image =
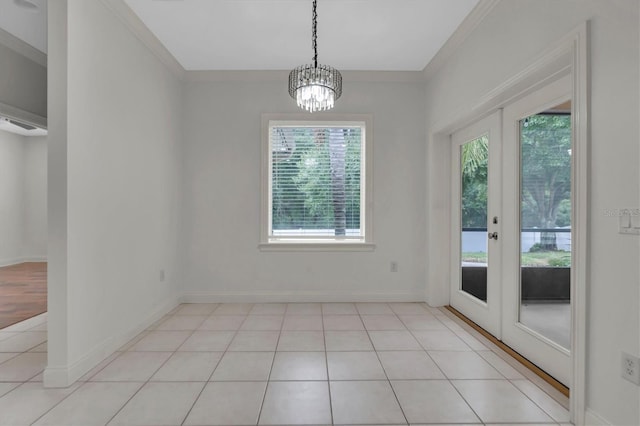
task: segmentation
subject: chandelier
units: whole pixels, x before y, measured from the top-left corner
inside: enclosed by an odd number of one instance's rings
[[[292,70],[289,75],[289,93],[292,98],[296,100],[298,106],[310,112],[321,111],[327,110],[333,108],[336,100],[342,95],[342,77],[339,71],[327,65],[318,65],[317,56],[317,0],[313,0],[312,13],[312,45],[314,53],[313,64],[302,65]]]

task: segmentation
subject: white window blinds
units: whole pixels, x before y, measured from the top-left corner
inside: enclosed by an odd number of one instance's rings
[[[270,177],[269,188],[270,202],[269,239],[364,240],[364,169],[364,123],[332,124],[314,122],[310,125],[286,123],[274,123],[269,125]]]

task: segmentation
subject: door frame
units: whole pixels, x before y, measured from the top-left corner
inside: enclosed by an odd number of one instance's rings
[[[435,306],[449,304],[450,270],[450,248],[444,249],[441,242],[451,241],[450,196],[448,186],[437,183],[449,181],[451,174],[450,166],[451,160],[450,136],[453,132],[534,91],[567,74],[572,76],[572,127],[574,140],[575,158],[573,174],[573,208],[572,216],[575,241],[571,241],[575,248],[574,267],[571,272],[572,366],[570,409],[572,423],[584,424],[586,412],[586,324],[587,290],[589,283],[588,266],[589,236],[588,232],[589,206],[589,42],[589,22],[585,21],[575,29],[554,43],[520,72],[477,99],[462,106],[456,113],[444,118],[432,126],[433,131],[429,131],[427,144],[429,189],[427,199],[431,209],[427,231],[427,259],[428,283],[425,296],[428,302]]]

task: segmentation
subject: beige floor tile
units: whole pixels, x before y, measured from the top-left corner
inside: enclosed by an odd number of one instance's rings
[[[330,385],[334,424],[356,424],[369,423],[373,424],[388,423],[405,423],[406,421],[390,385],[388,381],[331,381]]]
[[[31,425],[36,420],[70,394],[77,389],[78,385],[73,385],[68,388],[46,389],[39,383],[26,383],[6,394],[0,399],[0,425],[15,426]]]
[[[322,315],[321,305],[320,303],[289,303],[287,306],[286,315]]]
[[[126,352],[118,357],[90,379],[92,381],[117,381],[121,382],[128,381],[146,381],[171,357],[171,352]]]
[[[399,315],[419,315],[423,314],[428,313],[424,306],[420,303],[388,303],[389,307],[391,308],[393,312]]]
[[[513,367],[495,353],[491,351],[478,351],[477,353],[488,362],[506,378],[509,379],[523,379],[526,378]]]
[[[359,315],[323,315],[323,320],[324,330],[336,331],[361,330],[365,330],[364,326],[361,319]]]
[[[409,331],[369,331],[369,335],[374,346],[377,351],[394,350],[418,350],[423,349]]]
[[[429,351],[428,353],[444,373],[450,379],[500,379],[504,378],[501,374],[486,361],[474,352],[452,351]]]
[[[570,422],[570,412],[566,409],[537,386],[527,380],[512,380],[512,384],[514,385],[556,421],[560,423],[566,423]]]
[[[43,343],[29,350],[28,352],[47,352],[48,350],[48,343],[46,342]]]
[[[323,331],[323,320],[321,315],[287,315],[285,318],[282,329],[288,331]]]
[[[266,388],[267,382],[212,382],[207,384],[205,388],[193,407],[184,424],[189,425],[257,425],[258,418]]]
[[[329,379],[333,381],[338,380],[383,380],[387,378],[375,352],[371,351],[360,351],[358,352],[327,352],[327,362],[329,374]]]
[[[173,315],[168,318],[157,326],[156,326],[155,330],[162,331],[192,331],[197,329],[208,317],[199,315]]]
[[[294,381],[327,380],[327,361],[324,352],[277,352],[274,359],[270,377],[270,381]]]
[[[1,331],[0,329],[0,342],[1,342],[7,339],[15,336],[19,334],[19,332],[15,332],[3,331],[6,329],[2,329]]]
[[[129,351],[160,351],[158,352],[174,351],[184,343],[186,339],[190,336],[191,332],[187,331],[151,331],[144,337],[130,348]]]
[[[0,353],[0,364],[10,359],[15,357],[21,353],[16,352],[14,353],[5,352],[7,353]]]
[[[427,423],[433,422],[448,423],[479,422],[478,418],[473,411],[448,380],[409,380],[407,381],[392,381],[392,385],[405,415],[409,423]]]
[[[484,423],[517,423],[554,422],[549,416],[507,380],[456,380],[452,383]]]
[[[211,381],[267,381],[271,369],[274,356],[274,352],[227,352],[221,359],[212,376]]]
[[[181,304],[178,308],[174,313],[174,315],[203,315],[207,316],[214,312],[214,311],[218,306],[218,304],[196,303],[191,304]]]
[[[353,303],[322,303],[322,311],[323,315],[357,315],[358,311]]]
[[[213,315],[246,315],[253,309],[253,304],[245,303],[232,303],[228,304],[221,304],[213,311]]]
[[[286,311],[287,305],[286,303],[258,303],[260,304],[255,304],[250,312],[250,315],[284,315]]]
[[[356,307],[359,314],[363,315],[378,314],[395,314],[391,309],[387,303],[356,303]]]
[[[146,330],[131,339],[126,343],[118,349],[118,352],[121,352],[129,350],[131,348],[138,342],[148,334],[148,333],[153,330]]]
[[[396,315],[362,315],[362,320],[367,330],[406,330],[405,326],[399,319]]]
[[[29,379],[43,371],[46,366],[47,358],[47,353],[22,353],[0,364],[0,382],[9,382],[28,381]]]
[[[36,422],[36,426],[80,426],[105,425],[127,402],[141,387],[144,383],[108,383],[90,382],[82,385],[79,389],[64,400]]]
[[[1,397],[18,386],[22,384],[18,382],[0,382],[0,397]]]
[[[146,426],[167,425],[178,425],[182,423],[205,384],[193,382],[187,383],[160,383],[155,382],[145,384],[141,390],[133,397],[113,419],[108,425],[113,426],[125,426],[142,425]]]
[[[239,331],[233,339],[227,350],[230,351],[275,351],[277,346],[280,332],[278,331]]]
[[[378,355],[386,373],[388,378],[392,380],[425,379],[445,379],[444,375],[432,359],[423,351],[380,351]]]
[[[284,316],[282,315],[249,315],[245,320],[240,329],[241,330],[265,331],[269,330],[274,331],[278,331],[282,328],[282,324]]]
[[[175,352],[167,361],[154,375],[150,381],[208,381],[215,368],[222,357],[223,352]]]
[[[427,313],[426,315],[399,315],[399,318],[405,325],[409,330],[419,331],[420,330],[448,330],[448,328],[436,317]]]
[[[373,350],[373,346],[366,331],[325,331],[325,335],[326,351],[369,351]]]
[[[464,330],[454,330],[455,334],[459,337],[471,348],[476,351],[486,351],[491,350],[483,344],[480,340],[475,337],[470,333]]]
[[[446,351],[470,351],[472,350],[464,341],[451,331],[447,330],[428,330],[424,331],[415,331],[412,333],[425,350]]]
[[[82,382],[90,380],[91,378],[123,353],[119,352],[115,352],[105,359],[82,376],[78,381]]]
[[[282,331],[279,340],[277,348],[278,351],[324,351],[325,349],[324,335],[322,331]]]
[[[0,341],[0,352],[25,352],[43,343],[47,340],[47,331],[23,331],[4,340]]]
[[[225,351],[236,333],[232,331],[196,331],[180,346],[179,351],[202,351],[206,352]]]
[[[328,382],[270,382],[268,385],[259,422],[260,425],[310,424],[331,424],[331,411],[330,407]]]
[[[246,315],[213,315],[209,317],[200,325],[199,330],[206,331],[234,331],[239,330],[246,318]]]

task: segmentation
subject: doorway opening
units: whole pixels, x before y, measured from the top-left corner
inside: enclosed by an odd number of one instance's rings
[[[46,139],[47,131],[27,123],[0,115],[0,330],[10,331],[9,327],[47,311],[47,240],[47,146]]]

